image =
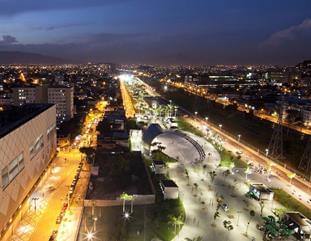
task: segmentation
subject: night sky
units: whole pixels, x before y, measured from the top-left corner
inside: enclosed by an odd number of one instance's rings
[[[37,53],[64,58],[74,62],[104,62],[162,64],[254,64],[258,63],[275,64],[294,64],[302,60],[311,58],[311,0],[49,0],[0,0],[0,50]]]

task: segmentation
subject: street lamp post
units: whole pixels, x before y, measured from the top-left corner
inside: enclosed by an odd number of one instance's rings
[[[265,155],[268,156],[269,154],[269,149],[267,147],[265,150]]]
[[[240,143],[241,135],[241,134],[238,134],[238,140]]]
[[[220,131],[222,128],[222,124],[219,124]]]
[[[93,218],[93,227],[95,233],[96,231],[96,223],[98,219],[96,216],[94,217]]]
[[[239,226],[240,213],[241,215],[242,211],[237,211],[238,215],[237,220],[237,224],[235,225]]]
[[[33,196],[32,201],[34,201],[34,207],[36,213],[37,207],[37,202],[39,199],[39,197],[34,197]]]
[[[205,117],[205,121],[208,121],[209,118],[207,117]]]
[[[94,239],[94,233],[92,232],[88,232],[86,235],[86,237],[87,241],[93,241]]]

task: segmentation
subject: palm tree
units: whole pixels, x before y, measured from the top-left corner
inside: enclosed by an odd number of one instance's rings
[[[177,233],[177,228],[178,226],[178,230],[182,224],[183,226],[184,220],[183,222],[183,217],[181,215],[177,217],[172,215],[170,215],[169,218],[170,222],[169,220],[169,223],[174,226],[175,233]]]
[[[224,227],[227,229],[228,233],[229,236],[229,233],[232,229],[233,231],[233,226],[231,222],[232,221],[226,220],[223,222]]]
[[[259,203],[260,207],[260,216],[262,216],[265,205],[265,203],[262,199]]]
[[[120,195],[120,199],[123,200],[123,210],[122,208],[124,214],[125,211],[125,205],[126,201],[133,201],[133,195],[130,195],[124,192]]]
[[[203,238],[200,236],[196,237],[191,239],[192,238],[185,238],[186,241],[203,241]]]
[[[231,162],[229,166],[230,170],[232,174],[234,173],[233,169],[235,168],[235,163],[233,162]]]
[[[246,176],[245,177],[247,181],[248,179],[248,175],[252,173],[251,171],[251,167],[248,165],[245,170],[245,174]]]
[[[296,173],[288,173],[287,175],[290,180],[290,185],[292,183],[292,179],[296,177]]]
[[[166,149],[166,147],[161,145],[159,145],[157,146],[159,151],[162,152]]]
[[[209,172],[211,179],[212,183],[217,175],[215,171],[210,171],[212,172]]]
[[[263,217],[264,222],[265,237],[268,237],[273,239],[277,238],[278,239],[283,239],[288,237],[293,234],[293,230],[291,229],[289,229],[288,225],[283,222],[282,220],[278,219],[278,220],[273,216],[269,216],[267,217]]]
[[[220,214],[219,211],[216,211],[214,215],[214,220],[216,220],[219,216],[220,218]]]
[[[133,213],[133,207],[135,196],[133,195],[129,195],[129,199],[131,202],[131,213]]]
[[[192,184],[194,185],[194,190],[196,191],[198,188],[198,184],[196,183]]]
[[[248,236],[248,229],[250,224],[252,220],[255,215],[255,211],[253,210],[251,210],[249,214],[250,214],[250,218],[247,224],[246,229],[245,235]]]

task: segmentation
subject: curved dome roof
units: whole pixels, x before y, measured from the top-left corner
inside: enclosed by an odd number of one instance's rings
[[[163,131],[160,125],[158,124],[151,124],[143,133],[143,138],[142,138],[144,143],[150,145],[151,145],[152,142],[154,138],[163,133]]]

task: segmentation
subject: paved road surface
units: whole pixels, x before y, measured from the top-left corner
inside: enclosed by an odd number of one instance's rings
[[[262,233],[256,229],[255,225],[262,222],[260,215],[260,207],[257,201],[245,198],[245,194],[248,190],[248,186],[245,182],[245,174],[240,170],[241,174],[230,175],[227,177],[222,174],[225,169],[221,168],[215,168],[219,165],[220,156],[213,146],[204,139],[188,133],[188,135],[199,143],[203,148],[206,153],[212,153],[201,163],[192,164],[196,161],[193,157],[197,151],[194,146],[188,146],[185,152],[176,149],[181,147],[178,145],[167,145],[165,150],[166,154],[177,152],[181,155],[178,163],[173,163],[169,164],[169,176],[176,182],[179,187],[181,199],[184,205],[186,213],[186,219],[183,227],[179,234],[173,241],[182,241],[186,238],[194,238],[200,236],[206,241],[240,240],[243,241],[249,240],[254,237],[258,240],[262,240]],[[214,215],[216,208],[216,196],[222,195],[225,201],[229,206],[228,214],[222,210],[220,212],[220,217],[214,220]],[[177,137],[173,133],[169,132],[159,138],[163,143],[169,143]],[[250,218],[249,213],[250,210],[255,210],[257,214],[249,226],[248,237],[245,236],[246,226]],[[268,202],[263,212],[264,215],[269,215],[271,208],[280,207],[276,202]],[[223,220],[230,220],[234,227],[233,231],[228,232],[223,225]],[[212,183],[208,171],[215,170],[218,175]],[[185,177],[185,169],[188,171],[190,178]],[[194,183],[198,183],[198,189],[195,188]],[[207,170],[203,169],[203,165],[207,165]],[[178,140],[181,144],[185,141]],[[188,153],[184,156],[183,157],[183,153]],[[192,147],[192,151],[188,150]]]

